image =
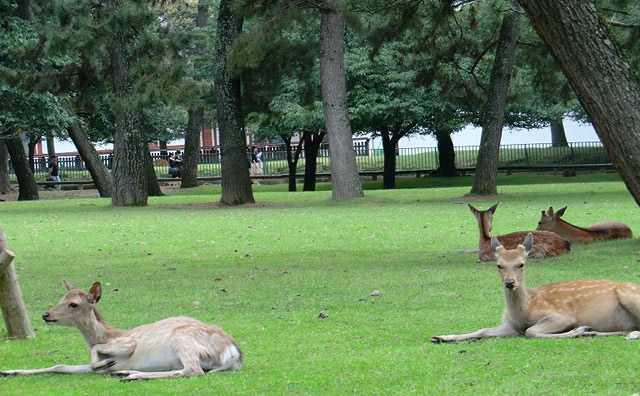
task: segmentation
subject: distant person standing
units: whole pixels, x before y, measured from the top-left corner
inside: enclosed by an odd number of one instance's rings
[[[54,181],[61,181],[61,179],[59,175],[59,168],[57,162],[57,156],[53,155],[50,160],[48,167],[48,179]],[[55,187],[57,190],[61,190],[61,184],[56,184]]]

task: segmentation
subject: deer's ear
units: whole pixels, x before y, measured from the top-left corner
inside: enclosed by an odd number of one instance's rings
[[[63,279],[63,282],[67,290],[70,291],[74,289],[78,289],[76,287],[65,279]]]
[[[522,245],[527,253],[531,250],[533,242],[533,236],[531,232],[529,232],[526,237]]]
[[[89,291],[89,296],[92,303],[98,303],[101,297],[101,285],[99,282],[95,282],[92,286]]]
[[[499,203],[496,203],[496,204],[489,208],[488,211],[489,212],[493,214],[497,208],[497,207]]]
[[[475,215],[479,212],[478,211],[475,207],[470,204],[468,204],[468,206],[471,212]]]
[[[567,208],[567,206],[566,206],[562,208],[556,212],[556,216],[559,217],[561,217],[564,213]]]
[[[504,249],[502,245],[499,241],[494,235],[491,239],[491,247],[494,252],[495,252],[500,248],[502,247]]]

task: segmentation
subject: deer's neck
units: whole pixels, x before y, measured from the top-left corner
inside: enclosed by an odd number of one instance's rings
[[[488,219],[484,216],[479,216],[477,219],[479,230],[479,235],[480,243],[481,243],[492,240],[489,232],[491,228],[491,219]]]
[[[78,325],[78,328],[81,332],[86,342],[90,348],[97,344],[102,344],[107,342],[112,339],[117,337],[124,333],[124,331],[116,329],[109,325],[104,319],[101,313],[96,308],[84,322]]]
[[[526,287],[523,284],[514,290],[505,290],[505,319],[507,320],[517,328],[525,327],[531,306],[531,296]]]
[[[577,226],[558,218],[555,222],[555,226],[553,231],[561,235],[570,241],[574,242],[587,239],[588,240],[601,233],[601,230],[594,230]]]

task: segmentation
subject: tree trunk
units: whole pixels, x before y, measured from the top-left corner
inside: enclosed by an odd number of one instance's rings
[[[94,146],[89,140],[83,128],[78,122],[74,122],[66,128],[68,133],[86,166],[99,193],[102,198],[111,197],[113,189],[113,180],[111,174],[97,152]]]
[[[321,9],[320,68],[322,94],[326,128],[329,139],[329,147],[331,162],[332,196],[333,200],[345,200],[364,196],[356,162],[352,139],[352,135],[346,101],[346,86],[343,53],[344,29],[344,19],[339,2],[329,1],[326,8]]]
[[[551,136],[552,140],[552,147],[567,147],[568,145],[565,130],[563,124],[563,120],[559,119],[550,123]]]
[[[35,20],[32,12],[31,1],[29,0],[16,0],[16,1],[18,8],[18,14],[20,18],[26,20],[31,21]]]
[[[196,106],[188,111],[189,118],[185,135],[185,139],[184,158],[182,166],[182,175],[181,188],[197,187],[198,183],[197,177],[198,163],[198,150],[202,125],[204,117],[204,108],[201,106]],[[196,26],[203,29],[207,25],[208,7],[205,1],[200,0],[197,7]],[[201,40],[196,43],[195,53],[202,56],[206,53],[206,49],[204,41]]]
[[[438,148],[438,152],[439,166],[436,173],[438,176],[447,177],[452,177],[458,175],[455,162],[455,150],[450,131],[436,131],[435,135],[437,140]]]
[[[381,131],[381,135],[383,143],[383,153],[384,157],[383,172],[383,189],[395,189],[396,185],[396,150],[399,139],[394,133],[386,129]]]
[[[313,132],[307,131],[303,133],[303,137],[305,157],[305,169],[303,187],[303,191],[315,191],[316,184],[317,162],[318,152],[325,135],[325,132]]]
[[[39,136],[35,136],[31,135],[29,136],[28,149],[28,160],[29,166],[32,172],[35,172],[35,148],[37,144],[41,141],[41,137]]]
[[[112,39],[108,47],[111,64],[111,79],[115,101],[115,136],[114,141],[112,206],[147,206],[148,190],[147,172],[145,170],[148,147],[141,125],[141,109],[133,108],[125,102],[133,95],[132,81],[129,74],[130,64],[127,48],[127,38],[130,32],[120,30],[111,33]],[[121,7],[121,0],[109,0],[111,7]]]
[[[483,121],[483,127],[473,186],[470,194],[488,195],[497,194],[497,178],[500,142],[502,133],[507,93],[515,58],[516,48],[519,36],[519,12],[517,4],[514,0],[513,7],[504,16],[499,35],[493,67],[490,79],[490,86]]]
[[[182,175],[181,188],[186,188],[198,186],[197,172],[198,168],[198,153],[200,133],[204,117],[204,108],[199,106],[188,110],[188,122],[185,137],[184,157],[182,167]]]
[[[165,196],[161,189],[154,168],[153,159],[147,145],[146,155],[145,153],[146,160],[145,163],[145,168],[147,176],[148,185],[147,187],[149,196]]]
[[[26,310],[16,274],[14,263],[10,263],[4,271],[0,271],[0,305],[7,330],[9,338],[23,339],[24,338],[35,338],[35,335],[30,324],[27,311]],[[0,225],[0,248],[5,250],[9,249],[6,240],[2,225]]]
[[[51,132],[46,134],[46,139],[47,153],[49,157],[49,158],[55,155],[56,155],[55,143],[54,136]]]
[[[561,2],[550,0],[519,0],[529,17],[532,24],[540,36],[550,49],[556,61],[569,81],[606,149],[609,157],[638,205],[640,205],[640,147],[636,144],[640,138],[640,82],[622,53],[594,5],[592,1],[566,0]]]
[[[38,200],[39,196],[36,182],[33,173],[30,168],[29,163],[24,151],[24,147],[19,136],[15,132],[9,134],[5,139],[6,144],[19,185],[19,201],[26,200]]]
[[[9,174],[8,165],[9,154],[7,148],[6,143],[4,139],[0,139],[0,194],[5,194],[14,191],[14,188],[11,186]]]
[[[241,84],[239,78],[232,78],[229,74],[227,68],[227,56],[233,42],[239,35],[242,29],[243,20],[242,16],[231,10],[230,4],[233,0],[221,0],[218,12],[215,55],[214,84],[216,99],[217,118],[219,127],[221,152],[221,168],[222,192],[220,202],[225,205],[238,205],[255,202],[253,195],[249,173],[249,162],[247,157],[246,138],[241,103]]]
[[[287,154],[287,161],[289,173],[288,176],[288,192],[295,192],[297,189],[296,178],[297,166],[300,155],[302,149],[303,143],[301,140],[296,147],[295,155],[293,152],[292,154],[291,143],[291,136],[281,135],[281,137],[285,143],[285,147]]]
[[[160,140],[162,141],[159,141],[160,154],[161,158],[167,160],[168,158],[167,143],[168,142]]]

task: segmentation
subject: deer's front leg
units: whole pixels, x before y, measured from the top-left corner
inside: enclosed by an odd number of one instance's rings
[[[12,370],[8,370],[0,371],[0,375],[6,376],[13,375],[30,375],[50,373],[69,374],[85,374],[94,372],[91,365],[58,365],[53,367],[38,369]]]
[[[511,337],[521,335],[518,331],[509,324],[503,324],[502,326],[491,328],[480,329],[474,332],[456,335],[447,335],[435,336],[431,338],[431,342],[437,343],[446,342],[454,342],[468,340],[473,340],[494,337]]]
[[[127,339],[113,339],[106,343],[94,345],[91,349],[91,366],[93,370],[102,370],[113,366],[120,360],[124,360],[128,359],[135,349],[136,345],[135,341]]]

